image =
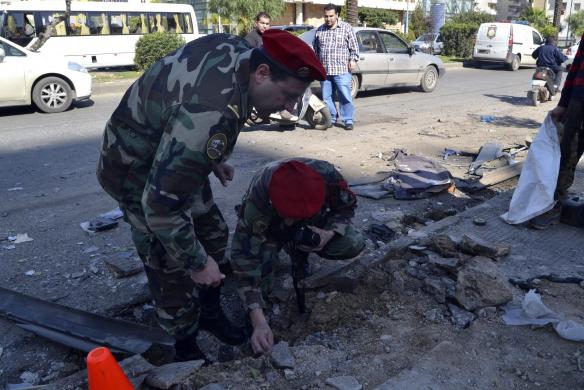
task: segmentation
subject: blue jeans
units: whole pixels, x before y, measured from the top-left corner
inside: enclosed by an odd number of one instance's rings
[[[351,95],[351,85],[352,73],[346,73],[339,75],[331,75],[327,76],[326,80],[321,82],[321,88],[323,99],[327,105],[334,121],[338,120],[339,118],[333,97],[333,93],[336,91],[339,99],[340,111],[340,116],[344,123],[345,124],[352,124],[353,122],[354,107]]]

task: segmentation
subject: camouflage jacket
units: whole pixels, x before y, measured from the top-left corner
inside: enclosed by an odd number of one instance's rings
[[[169,256],[184,266],[197,270],[203,268],[207,258],[203,246],[196,240],[191,215],[211,206],[202,203],[213,201],[207,179],[214,165],[225,161],[231,154],[248,112],[249,60],[252,51],[244,39],[223,34],[213,34],[191,42],[157,62],[129,88],[106,126],[98,168],[97,176],[103,188],[122,205],[126,218],[134,228],[155,235],[163,244]]]
[[[325,202],[321,209],[315,216],[300,222],[291,227],[285,226],[283,220],[271,205],[268,193],[269,184],[273,173],[280,164],[290,160],[280,160],[267,165],[254,176],[249,188],[243,198],[239,217],[231,248],[231,264],[238,281],[238,290],[247,309],[252,310],[263,305],[260,287],[263,272],[285,243],[291,241],[291,235],[301,226],[306,226],[310,225],[333,231],[337,234],[344,235],[346,228],[354,214],[354,210],[356,206],[356,197],[348,188],[346,182],[343,177],[333,165],[325,161],[305,158],[293,158],[293,160],[304,162],[322,175],[326,184]]]

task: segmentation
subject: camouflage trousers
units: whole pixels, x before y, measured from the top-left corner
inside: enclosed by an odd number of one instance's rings
[[[138,253],[144,264],[159,323],[162,328],[176,339],[182,339],[197,332],[200,307],[198,290],[190,276],[190,271],[169,257],[160,241],[153,234],[149,234],[132,227],[132,238]],[[217,205],[213,204],[209,211],[202,215],[192,215],[193,224],[196,236],[208,255],[218,262],[221,268],[226,264],[224,257],[229,233],[226,223]]]
[[[572,98],[570,102],[565,114],[563,122],[563,126],[558,126],[558,133],[560,142],[561,156],[560,167],[556,190],[556,198],[560,199],[566,196],[569,188],[573,184],[575,172],[578,162],[584,152],[584,99],[576,99]]]
[[[362,233],[352,225],[348,224],[344,236],[335,235],[331,240],[320,252],[314,253],[323,258],[331,260],[344,260],[353,258],[360,254],[365,246],[365,239]],[[261,254],[262,264],[262,269],[261,286],[263,298],[266,299],[272,291],[275,279],[274,270],[278,260],[278,254],[283,247],[290,255],[285,243],[279,243],[275,245],[267,244],[266,250]]]

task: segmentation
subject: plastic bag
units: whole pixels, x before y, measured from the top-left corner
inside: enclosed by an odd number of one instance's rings
[[[554,195],[558,177],[561,154],[559,140],[556,125],[549,114],[548,114],[531,146],[523,167],[518,183],[509,206],[509,211],[501,216],[508,224],[517,224],[525,222],[552,209],[555,204]]]
[[[504,308],[505,313],[502,317],[506,325],[537,325],[541,326],[549,324],[552,324],[559,336],[565,339],[576,341],[584,341],[584,324],[571,320],[565,320],[558,314],[548,308],[543,302],[540,295],[535,292],[535,290],[530,290],[525,296],[520,306],[515,303],[509,303]]]

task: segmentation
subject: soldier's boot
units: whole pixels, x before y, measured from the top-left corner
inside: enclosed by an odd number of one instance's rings
[[[220,293],[221,287],[212,287],[204,289],[200,289],[199,293],[200,309],[199,328],[210,332],[223,342],[232,345],[238,345],[246,341],[247,336],[244,327],[239,327],[231,323],[224,314],[220,304]]]
[[[195,360],[204,360],[207,365],[209,362],[204,354],[200,349],[196,341],[197,333],[190,335],[183,339],[176,340],[175,345],[175,361],[179,362]]]

